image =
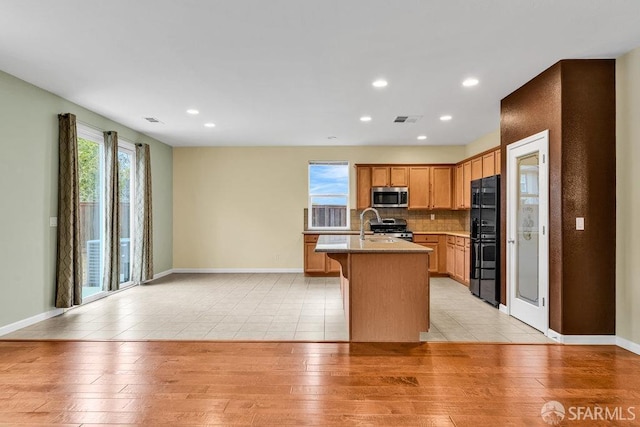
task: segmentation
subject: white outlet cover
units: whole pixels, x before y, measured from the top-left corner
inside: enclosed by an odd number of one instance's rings
[[[576,220],[576,230],[584,230],[585,228],[585,226],[584,217],[577,217]]]
[[[50,217],[49,221],[50,225],[50,227],[57,227],[58,223],[57,217]]]

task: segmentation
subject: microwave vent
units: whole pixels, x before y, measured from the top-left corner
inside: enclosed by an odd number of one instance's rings
[[[394,123],[415,123],[421,119],[423,117],[420,115],[411,115],[407,116],[398,116],[394,119]]]

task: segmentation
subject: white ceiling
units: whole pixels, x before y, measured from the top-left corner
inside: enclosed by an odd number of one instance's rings
[[[267,0],[120,0],[100,1],[72,0],[0,0],[0,69],[173,146],[250,145],[463,145],[499,127],[499,100],[560,59],[572,58],[614,58],[640,45],[640,1],[636,0]],[[393,124],[395,115],[423,115],[416,124]],[[461,87],[461,81],[468,76],[478,77],[481,85],[470,89]],[[382,76],[390,83],[385,89],[374,89],[370,82]],[[453,114],[451,122],[440,122],[441,114]],[[163,123],[149,124],[142,117],[155,117]],[[187,108],[198,108],[199,116],[186,115]],[[359,121],[361,115],[369,115],[374,119],[366,124]],[[214,129],[204,128],[204,122],[217,123]],[[429,136],[425,142],[415,139],[420,133]]]

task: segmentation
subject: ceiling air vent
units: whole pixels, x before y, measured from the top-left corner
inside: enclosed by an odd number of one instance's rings
[[[398,116],[394,119],[394,123],[415,123],[423,117],[420,115],[412,115],[410,116]]]
[[[144,119],[149,122],[152,123],[159,123],[161,122],[157,119],[153,117],[145,117]]]

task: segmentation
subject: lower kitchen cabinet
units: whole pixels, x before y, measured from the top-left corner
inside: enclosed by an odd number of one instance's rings
[[[447,236],[446,262],[447,268],[447,273],[450,277],[455,275],[455,236]]]
[[[470,239],[465,237],[446,235],[446,272],[449,276],[451,278],[467,286],[469,285],[470,269]]]
[[[306,234],[304,237],[304,273],[309,275],[320,276],[338,276],[340,272],[340,264],[336,261],[330,258],[324,253],[319,253],[315,252],[315,247],[319,237],[319,234]]]
[[[432,249],[434,250],[429,255],[429,272],[433,275],[447,275],[446,256],[446,240],[444,235],[434,234],[413,234],[413,242]]]

